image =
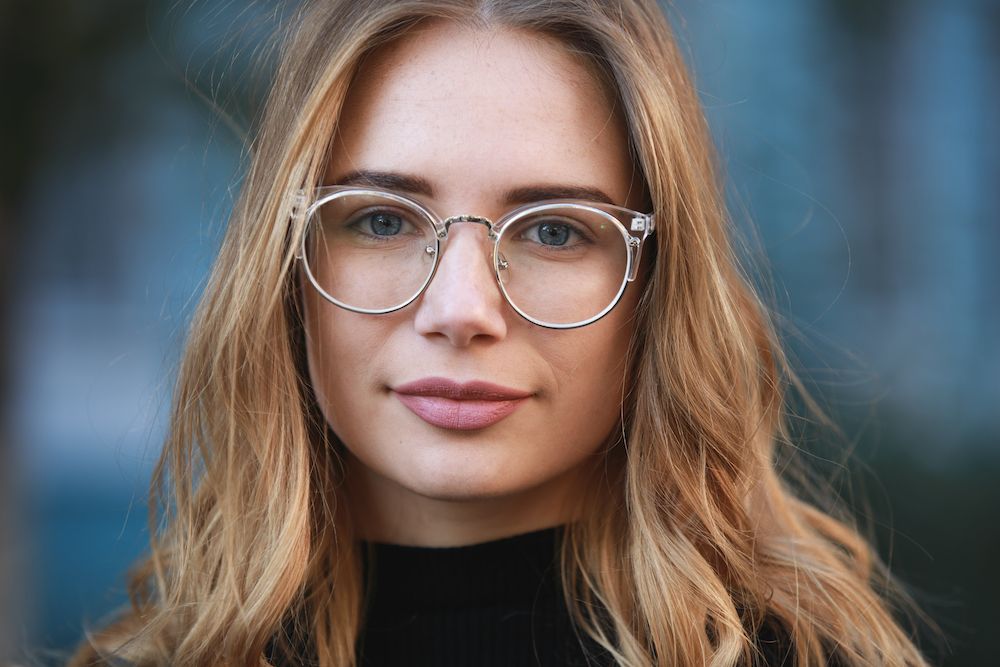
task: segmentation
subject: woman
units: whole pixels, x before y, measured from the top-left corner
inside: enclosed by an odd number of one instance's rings
[[[788,440],[782,409],[785,384],[794,381],[767,316],[730,249],[724,208],[703,116],[666,22],[654,1],[343,0],[311,3],[291,26],[243,189],[183,357],[169,437],[153,484],[164,523],[131,581],[133,608],[80,649],[74,664],[120,659],[133,664],[620,664],[624,665],[925,664],[881,592],[891,581],[871,549],[852,528],[793,496],[774,468],[775,448]]]

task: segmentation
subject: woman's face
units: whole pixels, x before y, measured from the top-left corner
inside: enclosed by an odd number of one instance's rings
[[[402,543],[437,545],[469,543],[549,526],[573,518],[561,502],[577,500],[587,490],[582,463],[594,456],[620,416],[626,355],[640,282],[630,283],[617,307],[596,323],[573,330],[548,330],[522,319],[505,303],[491,268],[492,245],[482,224],[454,224],[444,242],[437,274],[423,295],[404,309],[385,315],[357,314],[325,302],[304,279],[309,370],[316,395],[329,424],[348,449],[347,470],[352,509],[366,538]],[[443,217],[470,213],[495,220],[512,208],[507,192],[532,187],[544,192],[568,186],[603,190],[615,204],[641,209],[644,196],[629,159],[624,123],[587,67],[553,40],[524,32],[473,29],[439,22],[375,52],[364,63],[345,103],[325,183],[340,184],[346,174],[360,170],[398,174],[425,180],[429,192],[403,191]],[[526,398],[498,409],[517,408],[498,421],[482,427],[482,405],[448,403],[446,399],[415,399],[395,390],[425,378],[486,382],[522,392]]]

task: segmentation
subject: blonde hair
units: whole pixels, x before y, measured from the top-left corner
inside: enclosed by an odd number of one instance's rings
[[[273,637],[287,654],[307,646],[323,667],[356,664],[355,641],[362,626],[364,586],[357,535],[343,492],[342,448],[321,417],[308,382],[293,250],[303,229],[291,193],[320,182],[347,89],[363,55],[429,19],[546,34],[591,63],[615,93],[629,129],[630,147],[658,219],[654,256],[639,305],[621,424],[609,437],[600,465],[602,483],[578,522],[567,526],[559,557],[567,604],[578,626],[623,665],[738,665],[757,660],[754,635],[766,617],[778,621],[791,640],[797,665],[819,665],[833,648],[843,665],[925,665],[917,648],[893,616],[908,603],[869,544],[853,526],[801,499],[776,471],[776,447],[794,447],[785,417],[788,387],[802,388],[783,353],[771,317],[737,258],[704,115],[663,13],[653,0],[334,0],[311,3],[291,22],[243,188],[187,343],[175,393],[169,435],[153,478],[151,551],[130,575],[131,608],[80,648],[72,664],[267,665],[265,649]]]

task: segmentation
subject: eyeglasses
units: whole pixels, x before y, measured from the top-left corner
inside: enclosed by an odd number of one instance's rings
[[[441,258],[441,243],[454,223],[484,224],[493,243],[492,265],[499,288],[508,304],[522,317],[539,326],[555,329],[570,329],[593,323],[612,310],[637,274],[643,241],[655,230],[654,216],[609,204],[578,200],[549,200],[521,206],[505,214],[495,222],[477,215],[458,215],[443,219],[419,202],[404,195],[374,187],[326,186],[298,193],[305,206],[306,224],[298,257],[310,282],[322,297],[340,307],[357,313],[382,314],[402,309],[418,298],[432,281]]]

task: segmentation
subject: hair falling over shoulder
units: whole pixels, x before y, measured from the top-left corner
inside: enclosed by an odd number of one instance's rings
[[[781,624],[798,665],[823,665],[832,650],[842,665],[926,665],[897,615],[913,608],[863,536],[849,523],[801,499],[775,467],[776,448],[792,448],[786,418],[788,388],[804,390],[782,352],[772,318],[737,259],[708,129],[695,90],[661,8],[652,0],[327,0],[309,3],[290,21],[242,190],[187,341],[174,396],[167,442],[153,476],[150,553],[129,574],[130,606],[108,625],[91,633],[70,664],[186,665],[268,665],[269,646],[290,655],[305,649],[323,667],[353,666],[363,603],[360,556],[342,493],[341,445],[327,428],[307,382],[294,260],[302,225],[291,193],[320,181],[351,78],[364,54],[427,21],[456,20],[483,28],[522,30],[548,35],[585,59],[623,107],[637,168],[643,175],[659,225],[630,355],[632,376],[620,426],[608,441],[598,487],[580,521],[570,526],[562,545],[561,570],[568,605],[579,625],[624,665],[759,665],[754,633],[765,619]]]

